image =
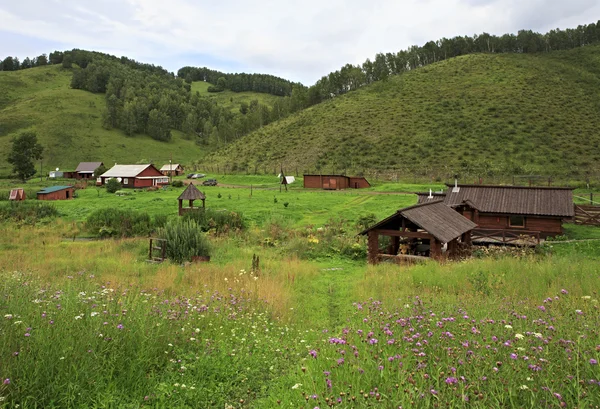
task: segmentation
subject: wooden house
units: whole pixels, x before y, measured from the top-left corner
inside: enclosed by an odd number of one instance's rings
[[[166,176],[179,176],[183,174],[184,170],[184,168],[179,164],[165,164],[160,170],[161,173]]]
[[[191,182],[178,198],[179,206],[178,214],[181,216],[187,211],[199,209],[198,207],[194,207],[193,201],[197,200],[201,200],[202,204],[202,208],[205,208],[205,202],[206,196],[200,191],[196,187]],[[190,207],[184,208],[183,203],[184,200],[188,201]]]
[[[37,192],[37,200],[68,200],[73,199],[74,195],[74,186],[52,186],[43,189]]]
[[[79,179],[90,179],[98,175],[94,175],[94,171],[104,163],[100,162],[80,162],[78,166],[73,174],[74,178]]]
[[[470,232],[478,226],[473,222],[444,204],[442,200],[419,204],[399,210],[392,215],[360,233],[368,237],[368,262],[374,264],[383,259],[406,260],[423,259],[427,257],[435,259],[453,258],[458,256],[462,247],[470,245]],[[390,243],[387,249],[379,250],[379,236],[386,236],[390,238]]]
[[[169,184],[169,178],[165,176],[155,167],[151,164],[143,164],[139,165],[116,165],[99,177],[101,185],[105,185],[108,179],[115,178],[120,182],[124,188],[142,188],[167,185]]]
[[[304,175],[304,188],[317,188],[329,190],[337,190],[351,188],[357,189],[362,188],[367,188],[371,186],[369,182],[363,177],[359,177],[340,175]]]
[[[26,195],[24,189],[22,188],[14,188],[16,189],[11,189],[9,196],[9,200],[12,201],[22,201],[26,199]]]
[[[559,235],[563,233],[562,224],[565,219],[571,219],[574,215],[572,188],[556,187],[534,187],[448,184],[448,190],[443,193],[418,193],[418,204],[442,199],[446,205],[451,207],[478,225],[473,234],[474,239],[480,238],[490,241],[513,242],[518,240],[522,236],[534,238],[538,241],[549,236]]]

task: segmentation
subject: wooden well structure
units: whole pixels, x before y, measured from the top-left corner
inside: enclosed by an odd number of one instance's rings
[[[201,208],[205,209],[205,204],[206,196],[199,190],[198,190],[194,184],[190,183],[178,198],[179,208],[178,212],[179,216],[183,215],[187,211],[199,209],[201,207],[194,207],[194,200],[201,200],[202,204]],[[183,201],[188,201],[189,207],[183,207]]]
[[[384,259],[403,260],[417,260],[430,258],[438,260],[448,258],[454,258],[460,255],[461,249],[471,245],[471,231],[477,227],[475,223],[444,204],[442,200],[420,204],[402,209],[359,234],[368,236],[368,263],[375,264]],[[386,236],[390,238],[389,244],[386,249],[380,250],[379,240],[380,236]]]

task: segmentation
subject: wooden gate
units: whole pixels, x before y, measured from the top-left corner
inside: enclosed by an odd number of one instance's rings
[[[148,262],[163,262],[166,258],[166,252],[167,240],[163,239],[154,238],[150,238],[149,251],[149,257]]]
[[[600,226],[600,206],[586,205],[575,205],[575,211],[574,222],[575,224],[590,225]]]

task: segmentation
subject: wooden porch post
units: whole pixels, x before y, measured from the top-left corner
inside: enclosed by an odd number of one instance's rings
[[[182,211],[182,199],[179,199],[178,202],[179,204],[178,215],[181,216],[183,212]]]
[[[368,231],[368,242],[367,246],[368,254],[368,263],[373,264],[377,264],[377,258],[379,250],[378,236],[379,236],[378,232],[374,230]]]
[[[430,257],[433,259],[439,260],[441,257],[441,243],[436,239],[432,237],[430,241]]]
[[[193,208],[193,204],[194,200],[189,200],[189,207],[192,208]]]

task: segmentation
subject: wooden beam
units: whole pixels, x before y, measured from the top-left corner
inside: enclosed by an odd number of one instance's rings
[[[403,231],[389,230],[374,230],[377,234],[386,236],[397,237],[420,238],[431,239],[435,239],[431,234],[422,232]]]

